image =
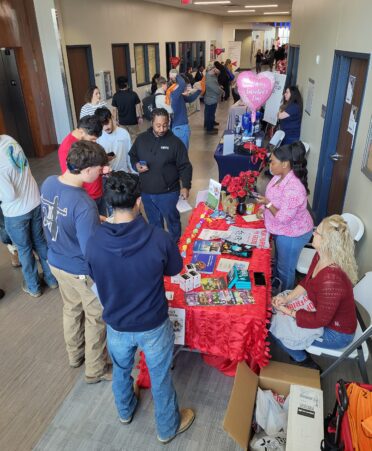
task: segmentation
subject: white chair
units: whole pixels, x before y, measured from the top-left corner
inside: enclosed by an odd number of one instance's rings
[[[366,362],[371,351],[369,339],[370,340],[372,336],[372,301],[372,271],[366,273],[364,277],[354,286],[354,296],[356,303],[358,322],[357,328],[354,339],[350,345],[344,348],[336,350],[332,349],[322,348],[312,345],[307,350],[310,354],[319,355],[325,354],[326,355],[337,357],[337,360],[321,373],[321,378],[323,378],[348,358],[358,358],[358,365],[364,383],[369,383],[366,366]],[[369,323],[368,328],[361,316],[358,304],[362,306],[368,314],[368,320]]]
[[[351,235],[355,241],[359,241],[362,237],[364,233],[364,225],[360,218],[352,214],[348,213],[344,213],[341,215],[347,223],[349,227]],[[303,274],[307,274],[308,271],[316,251],[311,247],[304,247],[300,255],[297,265],[296,269],[299,273]]]
[[[269,145],[273,146],[274,149],[280,146],[285,136],[285,132],[281,130],[277,130],[274,134],[269,143]]]

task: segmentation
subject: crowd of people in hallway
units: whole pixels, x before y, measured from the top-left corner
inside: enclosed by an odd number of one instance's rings
[[[63,329],[69,365],[77,369],[85,363],[85,381],[89,384],[112,380],[113,393],[121,424],[130,424],[135,413],[141,393],[131,377],[137,347],[144,351],[151,379],[158,439],[165,444],[189,428],[196,417],[192,409],[180,409],[171,376],[174,333],[168,314],[163,277],[178,275],[184,264],[177,245],[182,234],[180,215],[176,205],[179,199],[189,199],[193,170],[189,154],[191,132],[186,105],[202,97],[204,104],[204,128],[207,135],[217,135],[216,109],[220,101],[230,99],[235,79],[230,59],[223,64],[217,61],[197,68],[195,76],[189,68],[184,75],[171,68],[167,79],[159,74],[154,75],[151,85],[152,106],[150,127],[140,134],[139,126],[144,118],[138,94],[132,90],[125,76],[117,78],[118,89],[109,105],[103,101],[96,86],[89,89],[76,126],[62,141],[57,152],[61,174],[48,176],[39,190],[21,146],[11,137],[0,134],[0,229],[2,242],[10,247],[13,267],[21,265],[24,281],[21,288],[32,297],[41,297],[44,284],[53,290],[59,288],[63,303]],[[273,306],[284,315],[294,317],[298,328],[323,328],[323,345],[341,347],[353,340],[356,324],[352,287],[357,277],[353,243],[346,223],[337,215],[327,218],[314,230],[314,222],[308,210],[308,193],[305,149],[300,140],[302,101],[298,87],[287,87],[278,118],[286,136],[282,146],[271,152],[269,166],[272,177],[264,193],[256,197],[260,208],[257,214],[273,237],[275,248],[275,270],[284,290],[293,290],[290,294],[273,298]],[[295,270],[300,252],[313,233],[316,255],[306,279],[295,287]],[[312,298],[317,311],[292,313],[285,305],[306,290]],[[275,339],[296,363],[314,367],[314,363],[302,348],[293,353],[280,340]],[[256,60],[259,73],[264,55],[257,53]],[[335,248],[338,239],[344,244],[341,251]],[[279,59],[269,52],[265,59]],[[37,260],[43,270],[40,277]],[[147,221],[141,215],[143,206]]]

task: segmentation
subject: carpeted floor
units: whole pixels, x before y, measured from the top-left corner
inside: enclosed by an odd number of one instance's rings
[[[180,407],[190,407],[196,410],[196,418],[190,429],[179,436],[166,447],[157,441],[151,392],[147,390],[141,390],[140,404],[131,425],[120,425],[114,403],[110,383],[100,383],[96,385],[85,385],[82,372],[81,378],[65,400],[42,438],[34,449],[38,451],[70,450],[79,451],[112,451],[116,450],[135,451],[162,450],[173,451],[229,451],[240,449],[221,427],[234,380],[204,364],[200,354],[181,352],[177,358],[173,376]]]

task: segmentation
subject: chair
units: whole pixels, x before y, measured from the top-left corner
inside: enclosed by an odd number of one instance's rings
[[[274,149],[280,146],[285,136],[285,132],[281,130],[277,130],[272,137],[269,143],[270,146],[268,147],[274,148]]]
[[[321,373],[321,378],[323,378],[337,367],[348,358],[358,358],[358,365],[364,383],[369,383],[366,365],[367,358],[372,352],[369,341],[372,336],[372,304],[371,300],[372,296],[372,271],[366,273],[364,277],[354,286],[354,296],[356,301],[356,306],[358,322],[357,328],[354,339],[350,345],[341,349],[330,349],[322,348],[312,345],[307,350],[310,354],[319,355],[324,354],[337,357],[337,360],[331,364],[328,368]],[[369,327],[367,327],[360,313],[360,308],[358,308],[358,304],[364,308],[368,314]]]
[[[350,213],[344,213],[341,215],[347,223],[349,227],[351,235],[355,241],[359,241],[362,237],[364,233],[364,225],[362,221],[356,216]],[[303,274],[307,274],[308,271],[316,251],[311,247],[306,247],[306,245],[301,252],[297,265],[296,269],[299,273]]]

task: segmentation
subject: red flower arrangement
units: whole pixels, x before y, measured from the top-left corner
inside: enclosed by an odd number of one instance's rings
[[[225,176],[221,182],[222,188],[233,198],[244,198],[252,192],[256,183],[257,178],[260,172],[258,171],[247,170],[249,171],[239,173],[239,176],[233,177],[228,174]]]

